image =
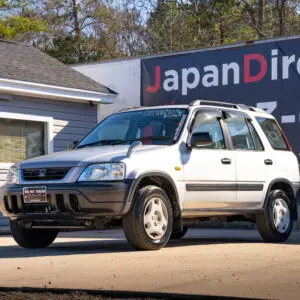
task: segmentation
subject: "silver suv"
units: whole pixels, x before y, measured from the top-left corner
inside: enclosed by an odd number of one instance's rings
[[[264,240],[268,242],[281,242],[286,240],[291,233],[293,220],[297,220],[297,193],[299,186],[299,175],[298,162],[275,118],[260,109],[234,104],[199,100],[187,105],[127,109],[108,117],[86,136],[73,150],[36,158],[16,164],[10,170],[0,203],[1,211],[10,217],[12,234],[17,243],[26,248],[37,248],[46,247],[52,243],[61,229],[100,229],[123,226],[128,241],[137,249],[154,250],[163,247],[169,239],[182,237],[189,226],[212,217],[219,217],[223,220],[246,220],[255,222]]]

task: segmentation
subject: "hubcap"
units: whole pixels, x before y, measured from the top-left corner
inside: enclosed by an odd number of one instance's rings
[[[285,200],[279,198],[275,200],[273,207],[273,220],[275,227],[279,233],[284,233],[288,230],[290,222],[290,213],[289,208]]]
[[[166,206],[163,201],[159,198],[155,198],[151,199],[147,204],[144,211],[144,227],[147,234],[151,239],[156,240],[162,238],[165,233],[167,229],[168,223],[168,215]]]

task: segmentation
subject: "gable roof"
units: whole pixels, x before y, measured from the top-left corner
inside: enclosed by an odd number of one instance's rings
[[[26,44],[0,40],[0,78],[21,81],[43,84],[51,86],[56,86],[108,94],[116,94],[115,92],[66,65],[42,52],[33,46]]]

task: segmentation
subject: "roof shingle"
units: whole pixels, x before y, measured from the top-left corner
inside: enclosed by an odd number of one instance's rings
[[[42,52],[31,45],[7,41],[0,40],[0,78],[23,81],[56,86],[85,90],[109,94],[115,94],[115,92],[91,79],[66,65]]]

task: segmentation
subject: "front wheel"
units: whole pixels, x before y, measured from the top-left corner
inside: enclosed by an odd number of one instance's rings
[[[11,232],[14,239],[17,243],[19,245],[24,248],[45,248],[52,244],[56,237],[57,237],[58,231],[59,230],[49,229],[28,229],[21,226],[17,221],[12,221],[11,219],[10,224]]]
[[[169,239],[171,234],[173,223],[173,218],[172,207],[167,195],[161,188],[153,185],[144,187],[138,191],[131,208],[127,215],[123,219],[123,224],[125,235],[127,239],[136,250],[157,250],[165,246]]]
[[[256,222],[258,230],[264,241],[269,242],[277,243],[278,242],[283,242],[287,240],[291,233],[293,224],[292,215],[291,202],[287,195],[284,191],[280,190],[274,190],[269,193],[267,197],[267,201],[264,213],[257,216],[256,218]]]

